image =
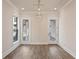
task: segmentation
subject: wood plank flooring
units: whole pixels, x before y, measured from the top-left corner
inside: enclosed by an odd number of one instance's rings
[[[76,59],[74,58],[70,55],[57,45],[22,45],[20,46],[7,56],[3,59]]]

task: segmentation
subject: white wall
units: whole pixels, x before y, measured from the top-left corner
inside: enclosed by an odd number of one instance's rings
[[[3,8],[2,15],[2,53],[4,58],[6,55],[7,55],[16,48],[19,44],[19,42],[18,42],[15,44],[13,44],[13,33],[12,35],[13,28],[12,30],[13,25],[12,20],[12,16],[20,16],[18,14],[18,10],[14,5],[9,2],[11,1],[3,0],[3,3],[2,8],[3,6],[2,10]]]
[[[21,43],[25,43],[28,44],[26,43],[35,44],[48,44],[50,40],[48,40],[48,19],[52,19],[56,18],[58,21],[57,17],[58,19],[58,14],[55,12],[41,12],[41,16],[36,16],[37,14],[37,12],[22,12],[21,15],[21,21],[24,17],[25,18],[30,20],[30,24],[31,28],[30,29],[30,35],[31,33],[29,42],[23,42]],[[21,39],[22,41],[22,37],[21,35]],[[58,35],[57,37],[58,40]],[[58,34],[58,32],[56,33]],[[21,28],[22,28],[22,27],[21,26]],[[21,31],[22,31],[22,30],[21,29]],[[21,33],[22,35],[22,32]],[[52,41],[52,43],[53,43],[53,42]]]
[[[60,13],[59,26],[59,44],[68,52],[73,56],[75,57],[76,55],[76,9],[75,11],[76,7],[75,4],[75,0],[73,0],[68,4],[67,4],[61,9]]]

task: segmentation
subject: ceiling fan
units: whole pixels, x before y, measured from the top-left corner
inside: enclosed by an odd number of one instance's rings
[[[44,5],[42,3],[41,5],[41,0],[38,0],[38,3],[33,5],[36,6],[37,6],[37,10],[34,11],[38,11],[37,12],[36,16],[41,16],[41,11],[40,7]]]

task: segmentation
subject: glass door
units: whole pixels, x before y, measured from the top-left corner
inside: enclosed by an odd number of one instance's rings
[[[18,40],[18,17],[13,17],[12,21],[13,19],[13,42],[19,41]]]
[[[50,41],[56,41],[56,20],[49,20],[49,25],[48,26],[49,30],[48,33],[48,37]]]
[[[23,26],[22,31],[23,42],[24,41],[28,41],[29,39],[29,20],[25,19],[23,19],[22,28]]]

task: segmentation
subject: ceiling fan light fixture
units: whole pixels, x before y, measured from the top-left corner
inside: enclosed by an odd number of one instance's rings
[[[21,8],[21,10],[24,10],[24,8]]]
[[[39,15],[42,13],[38,12]]]
[[[54,10],[57,10],[57,8],[54,8]]]
[[[40,8],[38,8],[38,11],[40,11]]]

